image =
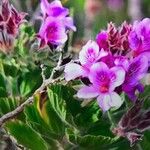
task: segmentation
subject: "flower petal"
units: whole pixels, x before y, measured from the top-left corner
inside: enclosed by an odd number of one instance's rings
[[[110,90],[113,91],[116,87],[121,85],[124,81],[125,79],[125,72],[123,68],[121,67],[115,67],[111,68],[111,70],[113,74],[111,81]]]
[[[64,44],[67,40],[67,36],[65,26],[62,19],[51,17],[47,17],[45,20],[45,21],[42,25],[39,32],[39,36],[46,41],[51,43],[52,44],[56,45],[60,45]]]
[[[54,1],[50,3],[49,4],[47,0],[41,0],[41,9],[43,13],[43,14],[45,17],[47,13],[49,16],[58,17],[65,17],[69,14],[69,10],[67,8],[63,7],[60,1],[58,0],[54,0]]]
[[[150,51],[150,39],[149,41],[150,37],[150,27],[149,29],[150,23],[150,19],[148,18],[146,18],[141,21],[136,21],[133,26],[132,29],[131,33],[129,35],[128,40],[129,38],[129,42],[130,48],[131,48],[133,52],[133,56],[135,56],[135,57],[143,53],[143,52]]]
[[[124,67],[123,68],[126,72],[129,66],[129,60],[126,58],[122,56],[118,56],[116,57],[114,62],[116,66]]]
[[[93,82],[94,86],[95,84],[99,85],[99,78],[100,80],[99,76],[103,73],[104,75],[105,73],[107,77],[107,72],[109,69],[106,64],[102,62],[98,62],[98,63],[93,64],[90,70],[89,78],[92,84]]]
[[[98,43],[99,47],[105,49],[103,50],[108,50],[109,46],[108,45],[108,33],[106,31],[102,31],[99,33],[98,34],[96,37],[96,42]]]
[[[103,48],[102,48],[99,54],[99,58],[97,59],[100,59],[108,55],[108,52],[106,50],[105,52]]]
[[[65,78],[68,82],[69,81],[78,77],[82,76],[84,73],[84,71],[80,65],[75,63],[70,63],[66,65],[65,68],[64,73],[65,71]]]
[[[112,92],[108,94],[100,94],[100,95],[97,99],[99,105],[102,109],[103,111],[107,111],[108,110],[112,107],[117,107],[118,108],[122,105],[123,101],[122,101],[120,96],[115,92]]]
[[[73,18],[69,17],[65,17],[64,23],[67,28],[72,30],[75,31],[76,31],[76,27],[74,25]]]
[[[79,58],[80,62],[82,65],[89,64],[90,67],[92,63],[93,64],[99,57],[99,48],[96,42],[94,41],[90,41],[92,40],[88,41],[86,45],[84,46],[83,47],[79,54]]]
[[[130,33],[128,38],[129,40],[130,48],[135,51],[140,51],[139,50],[140,45],[141,47],[141,42],[137,35],[135,31],[131,31],[131,33]],[[136,53],[137,53],[138,52],[136,52]]]
[[[139,55],[145,57],[148,59],[149,66],[150,64],[150,51],[146,51],[144,52],[143,52]],[[146,59],[146,61],[147,61],[147,60]]]
[[[48,7],[49,4],[47,0],[41,0],[41,3],[40,7],[41,5],[41,10],[42,10],[44,17],[46,15]]]
[[[107,94],[101,94],[97,99],[98,103],[100,107],[104,112],[110,109],[110,107],[111,107],[109,103],[110,99],[110,96]]]
[[[64,25],[60,26],[59,25],[57,32],[53,33],[53,35],[51,35],[51,38],[48,38],[48,41],[53,44],[57,45],[61,45],[65,43],[66,42],[68,38],[63,26]]]
[[[130,64],[128,68],[127,74],[126,76],[126,80],[125,84],[129,84],[132,85],[136,84],[137,81],[142,79],[146,73],[148,69],[148,61],[147,57],[143,56],[139,56],[135,58],[134,58]]]
[[[113,93],[110,93],[110,99],[109,103],[111,107],[117,107],[118,108],[122,105],[123,101],[122,101],[120,96],[115,92],[111,92]]]
[[[92,86],[86,86],[82,88],[78,91],[77,96],[80,98],[88,98],[86,99],[90,98],[93,98],[98,96],[99,94],[99,92]]]

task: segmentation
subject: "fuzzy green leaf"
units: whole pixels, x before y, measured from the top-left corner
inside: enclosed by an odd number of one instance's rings
[[[24,123],[20,121],[18,121],[12,122],[14,121],[7,123],[6,126],[11,135],[15,138],[18,142],[19,143],[32,150],[46,150],[48,149],[46,143],[43,139],[40,134],[39,134],[26,124],[24,124]]]

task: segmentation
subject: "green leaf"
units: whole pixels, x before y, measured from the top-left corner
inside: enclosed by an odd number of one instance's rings
[[[33,128],[41,134],[45,136],[43,137],[59,138],[59,135],[55,134],[51,129],[49,125],[46,123],[45,122],[41,116],[40,115],[37,109],[35,103],[33,106],[29,106],[25,108],[25,112],[27,121]]]
[[[64,92],[62,88],[60,87],[62,86],[55,85],[57,86],[53,86],[53,90],[52,91],[49,87],[48,92],[49,101],[52,107],[57,111],[58,115],[60,115],[64,120],[66,117],[66,109],[65,102],[63,98],[63,94],[62,93]]]
[[[41,84],[42,79],[41,78],[40,73],[41,73],[39,69],[36,69],[36,70],[29,72],[25,74],[24,73],[21,79],[20,78],[21,82],[20,87],[20,92],[23,97],[27,96],[34,92]]]
[[[87,149],[91,149],[96,150],[103,149],[101,148],[105,149],[112,144],[116,142],[117,142],[118,138],[112,138],[99,135],[99,136],[86,135],[84,136],[78,136],[70,135],[70,140],[73,144],[74,143],[79,146],[81,150],[81,148]]]
[[[145,109],[149,109],[150,105],[149,96],[150,98],[150,85],[148,85],[144,87],[144,91],[142,94],[141,92],[138,98],[141,100],[144,100],[144,107]]]
[[[11,64],[6,64],[6,62],[4,65],[4,69],[6,76],[10,76],[14,77],[18,75],[19,68],[17,68],[17,64],[15,67],[15,64],[9,63]]]
[[[7,97],[6,85],[6,81],[5,80],[4,75],[0,74],[0,97]]]
[[[143,150],[149,150],[150,146],[150,141],[149,143],[150,139],[150,131],[146,131],[144,135],[143,140],[139,143]]]
[[[101,111],[96,101],[92,101],[92,102],[87,105],[88,106],[83,107],[81,111],[75,118],[75,123],[79,126],[81,126],[87,128],[94,124],[95,122],[99,120],[99,119],[102,115]]]
[[[18,101],[18,100],[14,98],[0,98],[0,116],[2,116],[2,115],[7,113],[13,110],[17,107],[18,103],[17,105]]]
[[[5,89],[1,87],[0,88],[0,98],[8,97],[6,96],[8,95]]]
[[[103,119],[98,119],[100,120],[94,123],[87,129],[87,133],[91,135],[96,135],[99,136],[97,135],[108,136],[113,137],[114,136],[110,130],[110,122],[107,121],[109,120]]]
[[[81,102],[74,98],[74,94],[75,95],[77,91],[71,87],[69,86],[57,85],[62,90],[61,94],[63,95],[61,95],[64,100],[65,100],[66,106],[67,111],[74,117],[78,115],[80,113],[81,113],[83,108],[81,106]],[[51,90],[55,93],[58,91],[54,88],[56,87],[51,87]]]
[[[65,128],[68,124],[65,119],[66,117],[66,112],[65,105],[64,101],[65,102],[62,98],[61,95],[58,96],[59,93],[52,93],[54,92],[50,89],[48,89],[48,101],[46,103],[45,108],[47,115],[48,119],[47,117],[48,121],[49,119],[48,123],[51,127],[54,132],[61,135],[62,136],[64,136],[65,132]],[[61,92],[63,91],[58,91]]]
[[[46,150],[48,149],[46,143],[40,135],[30,127],[26,124],[22,123],[24,122],[18,121],[15,120],[15,122],[11,121],[13,122],[8,122],[6,125],[7,128],[11,135],[14,136],[14,137],[18,142],[19,143],[26,147],[27,148],[31,149],[32,150]]]
[[[144,87],[144,92],[142,93],[140,93],[139,98],[141,99],[148,98],[146,97],[150,96],[150,91],[149,93],[150,89],[150,85],[148,85]]]
[[[0,74],[0,87],[3,87],[1,88],[6,89],[6,85],[5,80],[2,74]]]

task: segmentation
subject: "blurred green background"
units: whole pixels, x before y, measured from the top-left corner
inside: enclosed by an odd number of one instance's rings
[[[105,29],[107,27],[107,23],[111,21],[116,23],[116,25],[117,25],[121,24],[124,20],[133,22],[132,21],[141,19],[145,17],[149,17],[150,11],[150,0],[62,0],[62,3],[69,8],[74,16],[76,27],[77,25],[77,31],[74,36],[74,38],[75,46],[79,46],[82,42],[82,40],[86,40],[90,38],[94,38],[94,37],[101,29]],[[37,21],[39,13],[40,13],[40,0],[11,0],[14,5],[17,9],[21,11],[28,12],[28,14],[27,19],[31,21],[31,24],[34,24],[37,31],[38,31],[39,26],[39,22]],[[48,2],[52,1],[54,0],[48,0],[50,1]]]

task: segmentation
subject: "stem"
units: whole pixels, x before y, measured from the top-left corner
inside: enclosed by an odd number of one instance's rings
[[[107,111],[107,115],[109,120],[110,120],[111,124],[111,128],[113,128],[115,125],[114,121],[110,113],[110,111]]]
[[[53,68],[52,72],[49,78],[50,79],[46,79],[43,77],[43,73],[42,75],[43,79],[43,83],[42,84],[34,93],[34,94],[25,101],[19,106],[14,110],[10,112],[7,113],[0,118],[0,126],[1,126],[7,121],[10,119],[14,118],[16,116],[21,112],[24,110],[25,106],[27,106],[29,104],[33,103],[34,99],[34,95],[38,93],[41,93],[45,88],[46,87],[51,84],[62,81],[63,80],[65,79],[63,78],[61,78],[53,79],[56,71],[60,70],[61,68],[62,57],[63,57],[62,53],[61,51],[60,55],[57,65],[55,68]]]
[[[138,150],[143,150],[140,144],[137,144],[137,146]]]
[[[43,64],[40,65],[41,69],[41,73],[43,81],[47,80],[46,79],[45,75],[44,74],[45,69]]]
[[[63,57],[63,52],[61,50],[59,58],[57,65],[52,71],[51,75],[49,79],[52,80],[54,76],[55,72],[61,69],[61,65]]]

